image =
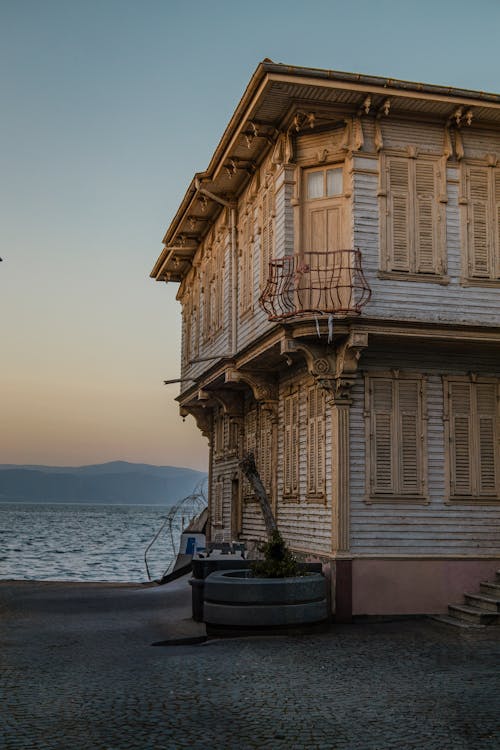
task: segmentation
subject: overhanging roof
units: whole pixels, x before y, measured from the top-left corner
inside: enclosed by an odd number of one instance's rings
[[[163,239],[164,247],[150,275],[157,280],[180,281],[187,271],[199,243],[222,209],[222,205],[210,200],[200,203],[198,185],[226,200],[234,200],[248,182],[251,169],[262,161],[279,129],[288,126],[293,114],[293,109],[304,108],[314,111],[327,110],[333,106],[340,111],[353,114],[369,94],[374,110],[390,97],[392,114],[410,114],[430,116],[445,123],[458,106],[472,110],[475,122],[500,125],[500,95],[478,91],[345,72],[290,66],[265,60],[256,69],[205,171],[195,175]],[[250,123],[258,124],[259,136],[248,139]],[[228,162],[239,165],[232,175],[226,169]]]

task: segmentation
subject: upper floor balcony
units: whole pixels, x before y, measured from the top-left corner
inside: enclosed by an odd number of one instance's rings
[[[270,320],[277,321],[308,315],[326,314],[341,317],[359,315],[364,305],[370,300],[371,291],[363,273],[361,252],[357,249],[316,252],[303,252],[299,255],[289,256],[273,259],[269,262],[269,274],[266,286],[258,301]]]

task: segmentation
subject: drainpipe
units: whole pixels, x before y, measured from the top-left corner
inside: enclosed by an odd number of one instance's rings
[[[231,353],[227,356],[234,357],[237,351],[238,332],[237,325],[238,327],[237,306],[238,302],[237,277],[238,259],[237,236],[237,210],[233,202],[228,201],[216,195],[202,186],[200,179],[196,177],[195,182],[195,187],[198,192],[230,210],[230,243],[231,265]]]

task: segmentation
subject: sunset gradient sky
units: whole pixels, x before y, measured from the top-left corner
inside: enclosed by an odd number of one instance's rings
[[[174,401],[178,386],[163,387],[162,380],[179,376],[180,317],[175,285],[157,284],[147,277],[161,248],[161,239],[194,172],[204,169],[257,63],[265,57],[291,64],[368,73],[490,91],[500,91],[500,67],[497,38],[500,27],[499,0],[426,0],[288,1],[110,0],[0,0],[0,255],[5,260],[0,265],[0,463],[37,463],[75,465],[119,459],[206,468],[208,447],[190,418],[183,424]]]

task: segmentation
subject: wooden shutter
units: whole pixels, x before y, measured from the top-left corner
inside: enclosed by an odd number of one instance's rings
[[[261,284],[263,288],[266,284],[269,276],[269,264],[273,256],[274,234],[274,191],[272,183],[264,190],[262,201],[262,215],[261,238]]]
[[[316,471],[316,492],[320,494],[324,493],[325,473],[325,444],[324,403],[324,396],[322,390],[317,390],[316,397],[316,416],[317,448]]]
[[[410,229],[409,224],[410,218],[409,197],[409,159],[401,157],[389,157],[388,162],[388,175],[389,215],[388,219],[390,256],[391,256],[391,270],[410,271]]]
[[[292,480],[291,454],[292,434],[292,397],[289,396],[284,399],[284,431],[283,462],[283,493],[286,495],[291,494]]]
[[[375,378],[371,382],[372,396],[372,492],[377,493],[391,493],[395,492],[393,453],[394,455],[393,434],[393,384],[390,378]]]
[[[213,521],[215,525],[219,526],[223,526],[223,486],[224,488],[223,480],[219,478],[215,483],[214,514]]]
[[[476,383],[476,392],[477,433],[478,481],[478,495],[496,496],[498,484],[497,477],[498,468],[497,463],[497,438],[496,434],[497,412],[497,386],[493,383]]]
[[[308,389],[307,410],[307,493],[317,495],[324,492],[324,467],[325,455],[323,394],[317,386],[313,386]]]
[[[399,433],[398,437],[399,447],[399,491],[403,494],[416,494],[420,492],[420,479],[421,475],[420,466],[420,442],[419,430],[420,418],[419,399],[420,382],[412,380],[399,380],[397,384],[399,393]]]
[[[256,465],[258,461],[257,446],[257,413],[255,408],[254,408],[247,412],[245,419],[245,452],[254,454]],[[244,477],[244,495],[247,497],[254,497],[254,492],[248,480]]]
[[[494,216],[495,222],[494,245],[494,257],[495,261],[494,274],[496,278],[500,278],[500,168],[494,168]]]
[[[298,461],[299,439],[299,406],[298,393],[296,393],[291,396],[291,447],[291,490],[292,494],[297,495],[299,491],[299,465]]]
[[[299,433],[298,426],[299,422],[298,407],[298,394],[292,394],[284,399],[284,443],[283,448],[284,452],[283,459],[283,494],[296,496],[299,490],[298,473],[298,449]]]
[[[450,458],[451,466],[451,496],[472,495],[472,454],[473,448],[472,444],[471,415],[471,384],[467,383],[452,382],[449,386],[449,393],[451,444]]]
[[[316,484],[317,468],[317,425],[316,414],[317,410],[316,406],[317,394],[317,390],[315,386],[311,386],[308,390],[307,397],[307,492],[310,494],[317,492]]]
[[[272,487],[272,466],[273,444],[273,428],[272,421],[269,414],[266,410],[261,410],[260,415],[260,420],[259,441],[260,445],[259,452],[259,464],[257,467],[263,484],[269,496],[271,495]]]
[[[436,171],[434,162],[418,158],[415,162],[416,205],[415,226],[416,250],[416,271],[423,273],[436,273],[437,245],[437,219],[436,182]]]
[[[488,192],[489,175],[487,167],[469,167],[469,258],[470,274],[475,277],[488,278],[491,272],[488,242],[489,209]]]

